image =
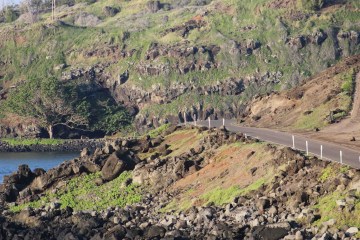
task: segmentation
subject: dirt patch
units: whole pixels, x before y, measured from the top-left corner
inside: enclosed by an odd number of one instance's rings
[[[297,1],[295,0],[276,0],[272,1],[266,5],[267,7],[277,9],[285,8],[292,9],[290,8],[295,8],[297,4]]]
[[[27,40],[24,36],[20,35],[18,35],[15,37],[15,41],[17,45],[22,45],[26,43],[27,41]]]
[[[183,152],[187,152],[190,148],[193,148],[199,145],[198,140],[202,137],[204,137],[206,133],[203,132],[199,133],[196,129],[192,129],[190,130],[186,130],[178,131],[166,137],[164,144],[166,144],[170,145],[170,150],[171,148],[172,152],[169,156],[174,156],[178,155]]]
[[[188,176],[178,181],[173,185],[171,190],[178,192],[185,192],[184,194],[180,194],[177,198],[182,199],[181,202],[191,201],[194,205],[201,205],[205,203],[201,198],[201,196],[217,188],[222,189],[227,189],[235,186],[241,189],[246,187],[262,178],[268,177],[272,167],[263,167],[271,161],[273,155],[269,153],[266,145],[261,143],[251,144],[236,144],[238,143],[220,147],[209,161],[210,163],[199,171]],[[252,173],[250,169],[256,168],[256,171]]]

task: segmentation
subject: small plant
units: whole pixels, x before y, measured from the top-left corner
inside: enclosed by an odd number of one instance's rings
[[[354,83],[355,85],[354,78],[354,71],[352,68],[352,70],[346,73],[341,77],[343,81],[342,85],[341,86],[342,91],[346,93],[346,94],[351,96],[353,94],[354,90]]]
[[[159,127],[148,132],[148,135],[152,138],[154,138],[160,135],[166,131],[171,125],[170,123],[168,124],[161,125],[160,127]]]
[[[345,211],[340,211],[336,203],[336,200],[343,199],[347,196],[346,195],[337,191],[332,193],[320,198],[317,205],[314,206],[314,208],[319,210],[321,217],[318,221],[314,222],[313,225],[320,226],[324,222],[330,219],[336,219],[336,228],[341,228],[345,226],[360,226],[360,202],[358,198],[354,203],[354,210],[350,211],[351,212]]]
[[[27,207],[38,208],[49,203],[54,199],[58,199],[61,204],[61,208],[71,207],[75,210],[101,210],[113,206],[123,207],[129,204],[138,203],[141,199],[140,188],[134,184],[124,185],[122,184],[131,177],[131,172],[123,172],[119,177],[112,181],[99,186],[95,185],[95,179],[99,178],[101,173],[99,172],[94,174],[90,174],[73,178],[67,182],[66,187],[60,190],[56,194],[47,192],[40,200],[12,207],[10,210],[14,212],[18,212]]]
[[[335,172],[331,165],[328,166],[324,169],[323,169],[321,174],[319,178],[320,181],[323,182],[324,182],[331,178],[335,176]]]
[[[248,186],[244,188],[240,188],[239,186],[233,186],[229,188],[225,189],[219,189],[221,188],[214,189],[208,192],[201,196],[201,198],[207,202],[207,203],[212,202],[217,205],[222,205],[230,202],[237,196],[245,195],[252,191],[259,189],[262,185],[266,184],[266,180],[265,178],[261,178],[256,181]]]
[[[19,17],[19,13],[17,12],[13,6],[10,6],[6,7],[4,11],[5,21],[8,23],[13,22]]]

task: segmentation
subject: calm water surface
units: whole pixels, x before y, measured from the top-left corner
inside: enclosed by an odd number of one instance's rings
[[[70,160],[74,158],[79,156],[79,153],[46,153],[28,152],[26,153],[0,153],[0,183],[4,182],[3,181],[3,177],[17,170],[19,165],[23,164],[27,164],[33,170],[36,168],[42,168],[47,170],[59,165],[61,163],[66,160]]]

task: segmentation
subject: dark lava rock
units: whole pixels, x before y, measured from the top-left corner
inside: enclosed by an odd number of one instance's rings
[[[119,9],[117,8],[112,7],[108,6],[105,6],[103,9],[104,14],[109,17],[113,17],[114,16],[118,13],[119,13]]]
[[[269,225],[259,226],[254,228],[253,236],[255,240],[277,240],[282,238],[286,236],[291,228],[289,223],[287,222],[281,222],[283,223],[267,224]]]
[[[113,180],[114,179],[120,175],[125,169],[126,165],[121,159],[119,159],[116,153],[112,153],[114,154],[110,155],[106,161],[106,162],[101,171],[102,177],[104,180],[109,181]]]
[[[146,235],[145,235],[147,239],[160,238],[164,237],[166,232],[166,229],[162,227],[158,226],[152,226],[146,231]]]

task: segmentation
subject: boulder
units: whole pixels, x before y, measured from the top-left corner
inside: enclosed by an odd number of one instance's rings
[[[148,2],[147,1],[146,7],[147,5],[148,10],[153,13],[154,13],[160,10],[161,8],[161,6],[160,1],[156,0],[152,0]]]
[[[351,237],[358,233],[359,229],[356,227],[350,227],[350,228],[345,231],[347,232],[345,232],[347,236]]]
[[[80,155],[82,158],[90,156],[90,152],[88,148],[85,148],[81,151]]]
[[[125,162],[118,158],[117,154],[115,153],[114,153],[110,155],[106,161],[101,171],[102,177],[104,180],[109,181],[110,181],[116,178],[117,177],[125,170],[126,166]]]
[[[263,199],[258,199],[256,202],[256,206],[258,210],[258,211],[263,212],[264,212],[265,209],[270,207],[270,203],[269,199],[265,198],[261,198]]]
[[[119,14],[119,9],[114,7],[109,6],[105,6],[103,9],[103,11],[104,15],[108,17],[112,17],[116,15],[118,12]]]
[[[33,190],[43,190],[48,187],[62,179],[74,175],[73,169],[70,162],[66,162],[56,168],[51,169],[45,173],[35,178],[32,182],[30,186],[32,191]]]
[[[111,228],[104,234],[104,238],[102,239],[123,239],[126,235],[126,230],[123,226],[119,225],[117,225]]]
[[[146,236],[146,239],[152,239],[163,238],[165,236],[166,230],[166,229],[160,226],[151,226],[151,227],[147,229],[145,236]]]
[[[277,223],[264,225],[255,227],[254,230],[253,235],[254,239],[269,240],[277,240],[283,238],[288,235],[289,230],[290,232],[291,227],[289,223],[287,222],[280,222],[282,223]]]
[[[96,16],[95,15],[84,12],[83,12],[75,16],[74,24],[78,26],[87,27],[94,27],[100,23],[101,23],[101,20]]]

